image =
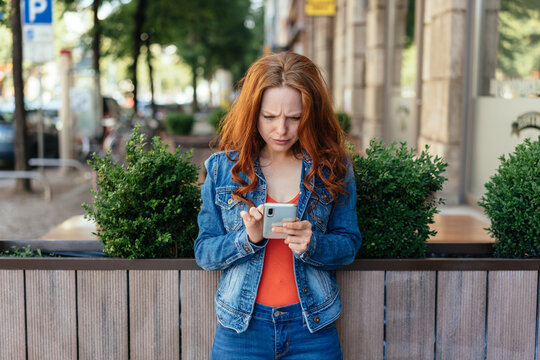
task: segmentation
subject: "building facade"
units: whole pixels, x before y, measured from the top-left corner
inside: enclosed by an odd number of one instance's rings
[[[335,12],[324,16],[309,16],[306,12],[306,0],[266,0],[266,46],[269,51],[293,50],[311,58],[321,67],[333,94],[335,110],[348,112],[352,119],[351,133],[360,150],[367,147],[371,139],[378,138],[386,142],[403,141],[419,149],[430,146],[430,154],[442,156],[449,165],[445,175],[448,179],[441,194],[448,204],[476,204],[484,192],[484,184],[498,167],[500,155],[509,153],[527,137],[536,138],[539,134],[540,100],[540,11],[532,0],[513,2],[509,0],[334,0]],[[517,34],[506,31],[517,23],[525,23],[522,36],[529,41],[529,50],[516,48],[518,40],[509,38]],[[523,130],[513,131],[513,126]],[[522,65],[531,62],[528,68]]]

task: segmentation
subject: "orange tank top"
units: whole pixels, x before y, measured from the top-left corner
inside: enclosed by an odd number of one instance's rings
[[[263,269],[257,295],[256,302],[265,305],[274,307],[290,305],[299,302],[294,273],[293,256],[292,250],[284,243],[284,239],[268,239],[265,251],[265,255]],[[288,203],[298,203],[299,194]],[[266,202],[276,202],[268,194]]]

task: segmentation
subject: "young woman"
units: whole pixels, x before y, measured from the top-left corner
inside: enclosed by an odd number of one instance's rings
[[[207,176],[201,191],[203,203],[199,216],[199,234],[195,244],[196,261],[201,267],[208,270],[224,270],[219,283],[215,300],[218,323],[211,358],[220,360],[229,359],[342,359],[341,348],[334,323],[342,310],[334,270],[352,262],[361,244],[355,209],[356,199],[355,185],[351,164],[344,148],[343,134],[334,115],[328,89],[317,66],[304,56],[289,52],[262,57],[252,65],[241,82],[240,94],[225,119],[220,135],[220,152],[214,154],[205,162]],[[285,223],[272,231],[283,234],[283,239],[264,239],[262,234],[264,202],[297,202],[297,221]]]

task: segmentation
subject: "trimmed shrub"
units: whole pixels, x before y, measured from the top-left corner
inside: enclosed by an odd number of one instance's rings
[[[488,230],[492,236],[498,240],[494,243],[495,257],[517,258],[540,257],[540,136],[536,141],[526,140],[515,148],[514,152],[506,158],[503,154],[500,158],[500,164],[496,172],[485,185],[487,191],[482,197],[478,204],[484,208],[492,223]]]
[[[347,113],[343,112],[337,112],[335,114],[340,125],[340,126],[345,133],[349,133],[351,126],[351,119],[349,115]]]
[[[357,191],[357,212],[359,228],[364,241],[357,256],[361,258],[416,258],[425,257],[427,250],[426,240],[437,233],[429,227],[437,210],[437,205],[444,203],[443,199],[436,200],[435,193],[441,189],[446,178],[441,175],[447,165],[441,158],[428,155],[428,147],[417,157],[415,149],[408,149],[405,142],[398,146],[394,142],[388,148],[380,141],[372,140],[364,158],[355,153],[353,160]]]
[[[220,107],[210,113],[208,120],[211,125],[212,125],[216,132],[220,131],[222,125],[221,122],[228,112],[228,109],[224,107]]]
[[[197,217],[201,201],[199,188],[197,184],[198,174],[198,166],[191,164],[191,152],[181,154],[181,147],[177,148],[174,154],[170,153],[158,137],[154,137],[150,151],[144,151],[145,137],[137,126],[127,144],[126,165],[114,164],[110,158],[110,151],[103,159],[94,154],[94,159],[88,162],[97,173],[97,190],[90,190],[95,197],[92,206],[83,203],[83,207],[87,212],[86,218],[94,221],[97,226],[96,234],[104,246],[104,253],[111,256],[127,258],[166,258],[177,257],[194,258],[193,244],[198,232]]]
[[[173,135],[189,135],[193,127],[194,121],[195,123],[194,115],[192,114],[174,112],[166,114],[165,119],[165,126],[168,132]]]

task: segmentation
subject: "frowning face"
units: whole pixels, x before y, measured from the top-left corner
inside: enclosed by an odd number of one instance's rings
[[[258,124],[258,131],[266,143],[265,150],[271,155],[288,155],[292,147],[298,140],[298,128],[302,111],[302,104],[301,93],[297,90],[287,86],[266,89],[262,98],[261,110],[259,115]]]

